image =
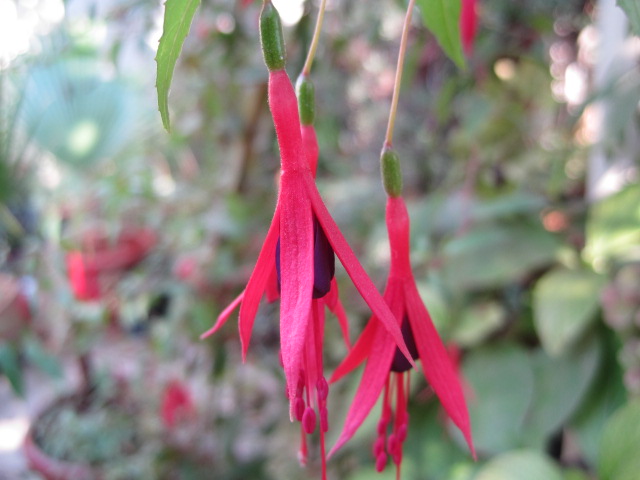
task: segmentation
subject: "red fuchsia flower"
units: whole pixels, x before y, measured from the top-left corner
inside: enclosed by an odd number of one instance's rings
[[[193,415],[196,411],[189,390],[179,380],[171,380],[165,387],[162,397],[160,414],[164,425],[169,429],[174,428],[178,421]]]
[[[319,153],[317,138],[313,124],[314,118],[313,98],[314,94],[312,83],[306,77],[300,77],[297,88],[301,123],[300,131],[306,160],[314,180],[316,176]],[[347,316],[339,297],[338,286],[334,276],[334,261],[329,259],[329,264],[320,261],[319,265],[328,265],[331,280],[329,291],[324,295],[314,295],[313,302],[319,302],[326,306],[338,319],[347,348],[351,348],[349,337]],[[269,272],[265,288],[265,293],[268,301],[273,302],[279,298],[281,286],[280,281],[279,260],[280,250],[278,241],[275,258]],[[218,331],[226,322],[237,307],[241,304],[244,297],[244,289],[217,318],[213,327],[202,335],[202,339]],[[333,256],[333,251],[325,236],[320,232],[321,236],[316,244],[314,258],[318,256],[322,246],[327,255]],[[313,313],[317,310],[312,308]]]
[[[384,297],[402,330],[405,341],[414,358],[422,360],[422,368],[426,379],[436,393],[449,417],[462,432],[471,450],[475,454],[472,442],[470,422],[463,392],[456,370],[420,296],[411,269],[409,254],[409,217],[402,197],[389,196],[386,208],[386,217],[391,253],[390,271],[384,293]],[[348,355],[332,376],[331,382],[337,381],[367,359],[361,382],[347,416],[341,435],[329,455],[330,456],[345,444],[354,434],[363,422],[382,393],[383,397],[382,415],[377,428],[378,435],[373,450],[376,461],[376,470],[381,471],[385,468],[388,453],[396,465],[398,478],[402,456],[402,445],[406,438],[409,421],[407,410],[410,364],[398,350],[394,342],[374,315]]]
[[[467,55],[471,55],[473,52],[474,42],[477,29],[477,11],[476,0],[462,0],[459,26],[460,30],[462,43],[464,50]]]
[[[323,302],[331,303],[332,284],[335,292],[334,264],[336,253],[359,292],[406,357],[412,359],[393,315],[358,261],[320,197],[303,145],[297,99],[291,82],[285,70],[284,45],[279,17],[271,2],[265,1],[260,22],[262,46],[269,73],[269,102],[279,144],[281,159],[281,173],[277,204],[273,218],[253,272],[245,289],[221,315],[215,326],[206,335],[218,329],[236,307],[240,305],[239,326],[243,360],[245,360],[255,316],[262,296],[269,291],[269,285],[273,278],[274,258],[276,267],[276,277],[280,286],[280,327],[281,355],[291,407],[291,417],[301,419],[305,432],[314,431],[317,419],[314,406],[320,414],[321,434],[326,430],[326,401],[328,386],[322,374],[322,359],[321,350],[324,325]],[[324,302],[313,301],[328,297]]]

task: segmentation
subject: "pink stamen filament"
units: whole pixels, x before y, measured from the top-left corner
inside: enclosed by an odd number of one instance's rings
[[[295,418],[301,422],[301,441],[299,458],[306,463],[308,452],[307,440],[306,436],[311,434],[315,431],[318,421],[318,414],[320,418],[320,440],[322,479],[326,480],[326,464],[325,433],[328,429],[328,414],[326,406],[329,388],[328,383],[322,373],[323,369],[322,347],[324,331],[324,303],[319,299],[313,299],[311,311],[312,318],[308,327],[303,358],[304,369],[300,370],[300,379],[297,386],[294,408]]]
[[[407,437],[408,423],[407,402],[410,384],[410,378],[408,370],[406,373],[390,373],[385,385],[381,418],[377,427],[378,435],[373,445],[372,452],[376,462],[376,471],[383,472],[389,455],[396,466],[396,478],[400,479],[400,467],[402,460],[403,444]],[[387,436],[389,425],[393,414],[393,422],[391,433]],[[395,401],[395,406],[390,402],[393,397]]]

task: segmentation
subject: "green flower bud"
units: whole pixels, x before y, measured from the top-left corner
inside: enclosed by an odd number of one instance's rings
[[[315,90],[314,85],[310,79],[304,75],[301,75],[296,82],[296,91],[298,102],[301,123],[304,125],[310,125],[314,123],[315,115]]]
[[[402,176],[399,158],[396,152],[386,147],[382,150],[381,159],[381,169],[384,188],[387,194],[391,197],[397,197],[401,195],[402,191]]]
[[[280,16],[270,0],[266,0],[263,5],[260,17],[260,36],[263,55],[266,65],[270,71],[281,70],[285,68],[285,47]]]

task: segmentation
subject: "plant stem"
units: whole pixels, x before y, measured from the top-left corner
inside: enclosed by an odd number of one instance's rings
[[[262,113],[267,103],[268,92],[267,83],[263,82],[258,88],[257,97],[255,102],[245,129],[242,148],[243,149],[240,164],[239,175],[234,189],[236,193],[240,194],[246,192],[248,176],[250,165],[254,155],[254,143]]]
[[[408,5],[403,27],[397,63],[395,79],[391,105],[384,145],[387,148],[391,148],[399,95],[402,77],[402,73],[405,55],[406,53],[408,32],[410,25],[412,13],[415,4],[415,0],[410,0]]]
[[[319,41],[320,34],[323,21],[326,4],[326,0],[321,0],[318,15],[312,40],[302,72],[302,76],[306,76],[310,74],[311,69]]]

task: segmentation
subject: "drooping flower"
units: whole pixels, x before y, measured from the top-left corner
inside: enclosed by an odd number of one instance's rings
[[[281,160],[280,186],[274,215],[255,267],[244,290],[222,313],[214,326],[205,336],[219,329],[236,307],[240,304],[239,325],[243,361],[246,356],[254,320],[262,295],[269,291],[269,282],[273,280],[276,251],[279,243],[280,324],[281,354],[293,419],[301,385],[307,388],[307,394],[319,398],[324,396],[324,384],[320,376],[314,385],[305,369],[317,368],[318,362],[308,355],[311,345],[322,345],[319,312],[317,322],[313,313],[321,303],[313,304],[314,288],[318,299],[331,292],[331,285],[336,285],[332,274],[326,275],[335,252],[363,298],[405,356],[412,358],[393,315],[358,261],[320,197],[303,146],[297,101],[293,86],[284,68],[284,43],[278,14],[270,2],[265,1],[260,22],[263,51],[269,72],[269,102],[279,144]],[[331,249],[315,247],[326,241]],[[315,358],[321,357],[321,348]],[[301,422],[311,425],[311,420]],[[321,424],[323,414],[320,406]]]
[[[471,55],[473,52],[474,43],[477,27],[477,11],[476,0],[462,0],[460,18],[460,29],[461,39],[464,50],[467,55]]]
[[[386,208],[386,219],[391,251],[390,271],[384,293],[384,297],[402,330],[405,341],[415,360],[420,359],[425,377],[438,397],[449,417],[462,432],[472,452],[473,448],[470,423],[466,403],[456,370],[435,328],[417,289],[410,263],[409,252],[409,218],[404,201],[400,196],[389,196]],[[341,448],[354,434],[368,415],[379,397],[383,394],[382,414],[378,426],[378,437],[373,445],[377,471],[383,471],[389,454],[399,470],[402,457],[402,447],[406,438],[409,421],[407,410],[410,364],[398,351],[395,344],[374,315],[348,355],[334,373],[330,381],[334,383],[366,360],[366,364],[361,382],[347,416],[341,435],[329,455]],[[395,412],[391,406],[395,402]]]

